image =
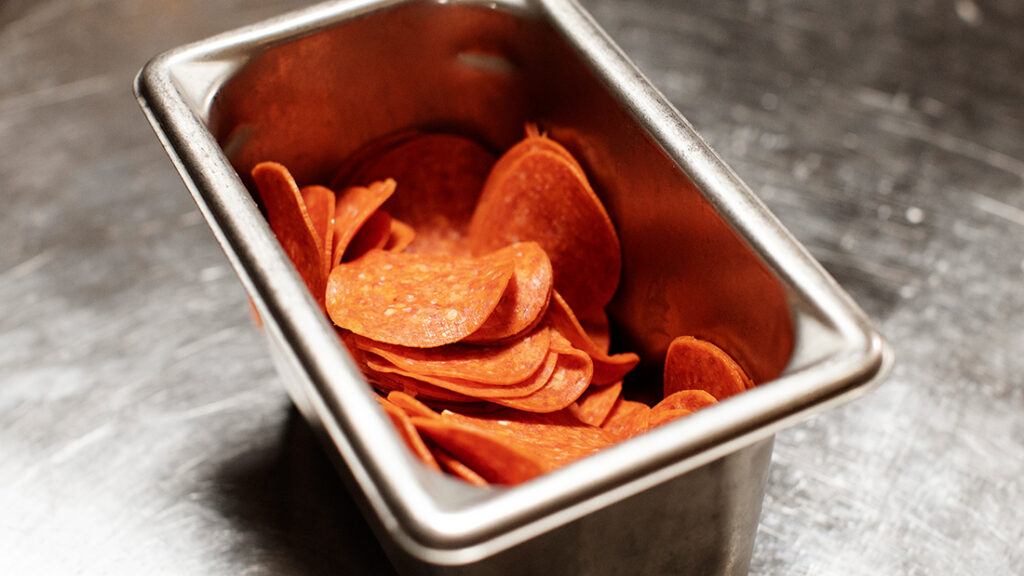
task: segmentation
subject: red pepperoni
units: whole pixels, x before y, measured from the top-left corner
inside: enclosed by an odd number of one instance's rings
[[[263,162],[255,166],[252,171],[252,176],[266,211],[270,227],[310,292],[320,305],[324,306],[324,289],[326,282],[323,263],[324,246],[306,209],[300,191],[291,175],[284,166],[273,162]]]
[[[667,397],[680,390],[704,390],[719,401],[753,387],[753,383],[738,364],[726,353],[712,343],[688,336],[675,338],[669,346],[665,361],[663,385],[664,396]]]
[[[301,188],[300,193],[316,234],[320,241],[323,257],[324,278],[326,278],[330,271],[332,253],[334,229],[335,195],[332,190],[323,186],[314,185]]]
[[[522,382],[536,373],[546,359],[550,345],[550,331],[545,326],[528,335],[502,346],[486,347],[457,343],[437,348],[414,348],[392,345],[357,336],[353,343],[362,350],[376,354],[397,368],[417,375],[444,377],[467,380],[484,384],[508,385]]]
[[[364,186],[353,186],[345,189],[337,194],[335,214],[335,228],[334,243],[332,255],[332,268],[341,263],[349,245],[364,224],[396,190],[396,184],[394,180],[383,180]]]
[[[489,483],[502,484],[517,484],[531,479],[552,469],[551,464],[543,461],[542,457],[520,446],[515,445],[492,433],[472,426],[446,419],[412,417],[411,420],[419,432],[470,468]]]
[[[639,356],[633,353],[624,353],[609,355],[591,339],[561,295],[556,291],[552,295],[546,316],[546,320],[552,328],[564,337],[575,347],[590,355],[594,363],[594,372],[593,381],[594,385],[605,385],[621,381],[639,362]]]
[[[552,270],[550,261],[539,245],[533,242],[512,244],[498,252],[508,253],[514,263],[514,271],[505,292],[494,311],[481,328],[468,336],[465,341],[470,342],[489,343],[502,341],[527,331],[538,324],[547,308],[552,292]]]
[[[362,184],[391,177],[399,183],[399,191],[388,202],[385,209],[418,231],[408,250],[415,252],[451,252],[464,236],[484,182],[495,161],[495,156],[471,139],[451,134],[425,134],[406,139],[365,163],[352,178],[353,183]]]
[[[412,422],[409,416],[404,410],[385,399],[378,397],[379,402],[412,452],[427,466],[436,470],[440,470],[440,466],[431,451],[424,442]]]
[[[622,381],[614,384],[605,386],[590,386],[569,410],[581,421],[592,426],[601,426],[610,413],[621,394],[622,388]]]
[[[588,316],[605,307],[617,289],[621,267],[620,245],[610,218],[582,173],[560,153],[534,147],[523,153],[518,147],[530,147],[529,139],[507,152],[497,163],[488,178],[469,226],[469,241],[474,253],[487,253],[514,242],[535,241],[543,248],[552,262],[555,288],[562,294],[573,308]]]
[[[442,419],[491,435],[520,452],[531,455],[550,470],[591,454],[614,443],[615,438],[603,429],[586,425],[567,412],[563,411],[545,414],[537,414],[508,409],[501,409],[475,415],[461,414],[447,410],[442,413]]]
[[[457,342],[477,330],[492,313],[505,290],[514,268],[512,260],[506,257],[460,258],[438,255],[398,253],[372,250],[360,259],[337,266],[332,270],[327,287],[327,312],[336,325],[362,336],[387,343],[415,347],[434,347]]]

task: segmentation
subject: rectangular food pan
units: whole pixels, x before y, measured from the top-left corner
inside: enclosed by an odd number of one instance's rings
[[[352,0],[325,3],[161,54],[146,65],[135,80],[138,100],[261,315],[274,360],[296,405],[321,436],[397,569],[404,574],[744,574],[750,562],[775,432],[861,394],[884,376],[892,358],[886,343],[851,300],[790,235],[576,3],[565,0],[414,1]],[[537,122],[578,158],[617,228],[622,248],[622,281],[609,310],[616,347],[639,352],[644,359],[628,384],[640,394],[658,385],[666,347],[674,336],[688,334],[710,339],[733,354],[760,385],[744,393],[523,484],[506,488],[477,488],[429,470],[413,458],[377,404],[371,390],[271,232],[252,194],[251,167],[270,158],[288,166],[300,184],[327,183],[342,160],[372,139],[410,128],[459,132],[502,151],[522,137],[525,122]]]

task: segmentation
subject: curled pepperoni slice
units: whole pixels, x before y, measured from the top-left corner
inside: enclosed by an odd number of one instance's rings
[[[365,337],[382,342],[411,347],[435,347],[456,342],[477,330],[492,313],[505,290],[514,268],[513,261],[505,256],[463,258],[439,255],[401,253],[372,250],[360,259],[334,267],[329,279],[326,294],[326,310],[336,325]]]
[[[587,316],[601,309],[610,301],[618,286],[621,264],[619,240],[607,212],[578,167],[558,152],[535,147],[529,138],[514,147],[499,159],[488,177],[469,226],[469,243],[474,253],[488,253],[516,241],[535,241],[543,248],[552,262],[555,289],[560,292],[574,309]]]
[[[590,337],[566,302],[556,290],[552,295],[546,318],[551,327],[570,342],[575,347],[587,353],[592,358],[594,365],[593,384],[598,385],[605,385],[621,381],[639,362],[639,356],[633,353],[624,353],[609,355],[605,352],[603,347],[595,343]]]
[[[667,351],[664,370],[663,391],[666,398],[681,390],[703,390],[719,401],[754,387],[754,384],[737,363],[725,352],[710,342],[687,336],[673,339]]]
[[[335,231],[332,252],[332,268],[341,263],[351,242],[356,235],[364,225],[377,211],[384,202],[395,192],[396,184],[395,180],[383,180],[364,186],[353,186],[340,191],[337,195],[335,214]]]
[[[251,174],[266,210],[270,227],[310,292],[320,305],[324,306],[325,273],[323,263],[324,246],[313,221],[307,211],[300,191],[289,171],[283,165],[273,162],[263,162],[254,167]]]
[[[463,463],[488,482],[498,484],[517,484],[531,479],[552,469],[551,464],[544,461],[543,457],[521,446],[507,442],[505,438],[496,435],[486,430],[448,419],[440,419],[412,417],[412,422],[421,434]]]
[[[605,386],[590,386],[573,405],[569,407],[570,412],[577,417],[580,421],[593,426],[601,426],[610,413],[621,394],[622,388],[622,381],[614,384]]]
[[[397,368],[414,374],[462,379],[485,384],[508,385],[522,382],[536,373],[546,359],[550,345],[550,332],[545,326],[528,335],[502,346],[486,347],[457,343],[437,348],[414,348],[392,345],[357,336],[353,343],[362,350],[376,354]]]
[[[616,439],[603,429],[583,424],[570,414],[564,411],[542,414],[538,414],[509,409],[501,409],[477,414],[462,414],[447,410],[442,413],[442,419],[491,435],[519,451],[531,455],[550,469],[561,466],[593,453],[612,444]]]
[[[440,471],[440,467],[432,452],[425,443],[406,412],[386,399],[378,397],[378,401],[389,417],[412,452],[427,466]]]
[[[495,161],[494,155],[475,141],[461,136],[448,134],[424,134],[408,138],[366,162],[351,178],[356,185],[389,178],[396,180],[401,188],[388,202],[385,209],[395,217],[407,223],[418,232],[408,249],[414,252],[452,252],[464,236],[485,180]]]
[[[493,313],[481,327],[465,339],[466,342],[488,343],[499,342],[524,333],[539,323],[548,306],[552,291],[552,270],[550,261],[539,245],[533,242],[525,242],[511,245],[499,251],[508,254],[514,262],[514,271],[507,288]]]
[[[302,187],[300,193],[316,234],[321,241],[321,247],[323,259],[324,278],[328,275],[330,271],[334,231],[335,195],[332,189],[317,185]]]
[[[416,236],[415,231],[412,227],[405,223],[392,217],[390,220],[390,231],[389,236],[383,248],[388,251],[400,252],[405,250]]]

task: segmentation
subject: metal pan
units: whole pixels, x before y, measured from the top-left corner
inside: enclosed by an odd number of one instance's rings
[[[403,574],[743,574],[749,567],[775,432],[865,392],[885,374],[892,359],[888,346],[859,309],[583,11],[573,1],[354,1],[322,4],[162,54],[146,64],[135,81],[138,100],[262,316],[272,355],[295,403],[321,436],[395,565]],[[326,181],[343,158],[373,138],[409,128],[463,132],[500,151],[520,139],[525,121],[537,121],[579,158],[617,227],[623,250],[623,281],[609,311],[617,343],[645,357],[631,385],[639,396],[659,384],[659,367],[671,337],[688,333],[713,340],[735,356],[761,385],[752,390],[520,486],[479,490],[424,468],[408,452],[373,399],[372,393],[277,243],[250,192],[247,174],[255,162],[272,159],[287,164],[301,184]]]

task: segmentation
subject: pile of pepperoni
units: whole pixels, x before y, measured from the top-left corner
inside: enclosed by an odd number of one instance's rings
[[[478,485],[519,483],[752,387],[753,383],[733,359],[709,342],[682,335],[671,343],[665,360],[663,400],[652,406],[623,397],[623,380],[641,359],[631,352],[612,353],[606,307],[618,287],[622,254],[615,228],[578,162],[564,147],[529,124],[524,139],[498,157],[472,139],[456,135],[407,132],[373,142],[348,158],[329,185],[298,186],[284,165],[264,161],[251,171],[271,228],[303,280],[330,319],[408,446],[425,465]]]

